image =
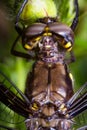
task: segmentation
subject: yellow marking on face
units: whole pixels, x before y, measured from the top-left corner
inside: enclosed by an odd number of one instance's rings
[[[24,46],[24,48],[30,50],[34,48],[38,43],[39,40],[40,42],[41,36],[40,36],[38,37],[37,37],[33,39],[30,41],[30,45],[26,43]]]
[[[72,45],[71,42],[69,42],[65,45],[63,46],[66,48],[72,47],[70,46]]]
[[[50,48],[51,46],[50,45],[46,45],[46,48]]]
[[[71,46],[68,50],[67,48],[67,51],[71,51],[72,49],[72,48]]]
[[[33,48],[27,44],[25,44],[24,47],[25,48],[29,50],[31,50]]]
[[[43,36],[51,36],[52,34],[50,31],[49,27],[45,27],[45,30],[44,28],[45,34],[44,32]]]
[[[49,27],[45,27],[45,31],[49,31]]]
[[[71,42],[67,42],[66,45],[63,46],[66,48],[68,48],[72,46]]]
[[[41,36],[38,37],[34,39],[37,41],[38,41],[42,38],[41,37]]]
[[[42,35],[44,36],[51,36],[53,34],[49,32],[50,33],[47,32]]]

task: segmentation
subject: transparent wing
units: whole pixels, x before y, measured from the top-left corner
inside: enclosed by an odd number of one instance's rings
[[[85,83],[72,97],[67,103],[67,105],[69,108],[68,114],[70,114],[71,118],[74,119],[74,123],[75,123],[73,127],[75,127],[76,130],[76,128],[80,129],[80,127],[84,128],[82,127],[87,126],[87,83]]]
[[[75,128],[77,130],[77,129],[80,130],[81,129],[82,130],[86,130],[87,128],[87,110],[85,111],[81,114],[76,117],[75,118],[75,125],[74,123],[73,128]]]
[[[24,125],[24,122],[25,118],[28,118],[28,108],[29,102],[28,100],[20,90],[7,78],[4,74],[0,72],[0,122],[1,126],[2,124],[6,126],[11,126],[13,127],[17,125],[20,126],[20,125]]]

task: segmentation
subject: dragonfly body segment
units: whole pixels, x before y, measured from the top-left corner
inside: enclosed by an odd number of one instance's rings
[[[51,66],[48,65],[42,62],[38,62],[34,67],[33,71],[28,76],[26,84],[27,86],[25,91],[25,95],[28,97],[31,102],[31,109],[34,111],[33,116],[30,120],[26,120],[27,127],[31,127],[33,126],[29,124],[33,124],[34,129],[37,128],[42,127],[39,129],[45,129],[52,128],[62,130],[68,130],[70,127],[72,123],[71,120],[69,120],[67,116],[68,116],[66,110],[67,112],[67,108],[62,109],[62,105],[65,105],[67,101],[71,98],[73,94],[73,90],[72,81],[69,76],[68,70],[66,65],[64,66],[63,64],[57,63],[59,64],[54,64]],[[67,92],[68,90],[68,94]],[[35,124],[37,125],[34,125]]]

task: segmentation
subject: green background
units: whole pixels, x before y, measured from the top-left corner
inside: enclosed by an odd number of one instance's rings
[[[29,72],[32,66],[32,62],[29,62],[23,59],[15,57],[10,54],[10,50],[13,43],[18,34],[16,32],[14,28],[14,22],[15,14],[17,14],[17,10],[16,12],[14,8],[12,8],[14,2],[13,0],[9,0],[9,2],[8,2],[4,0],[0,2],[7,6],[5,8],[4,6],[1,6],[0,13],[1,20],[0,21],[0,70],[4,72],[20,89],[20,90],[24,91],[25,82],[27,73]],[[75,90],[78,90],[87,80],[87,0],[79,0],[79,7],[80,12],[79,21],[78,25],[75,31],[75,40],[73,50],[75,54],[76,60],[75,62],[69,65],[71,71],[73,75],[75,84],[74,87]],[[67,14],[66,8],[67,8],[66,0],[63,0],[63,2],[61,8],[59,8],[59,10],[63,16],[61,16],[62,21],[66,23],[69,23],[65,21],[69,21],[69,16],[71,20],[72,18],[70,14],[70,16],[68,15]],[[17,5],[17,9],[19,4],[20,6],[20,0],[18,4]],[[6,8],[7,7],[8,9],[6,12],[4,12]],[[11,14],[9,16],[9,10],[10,10]],[[58,1],[56,0],[55,1],[58,5]],[[68,7],[70,8],[69,9],[73,6],[72,5]],[[8,8],[8,7],[9,5],[10,9]],[[59,11],[58,13],[60,13]],[[67,16],[66,18],[66,14]]]

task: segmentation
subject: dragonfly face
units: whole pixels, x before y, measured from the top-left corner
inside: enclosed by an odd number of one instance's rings
[[[53,44],[57,43],[56,49],[56,51],[59,45],[60,45],[62,49],[62,52],[65,52],[65,50],[70,51],[71,58],[70,59],[68,62],[70,62],[74,61],[74,57],[72,51],[72,47],[74,40],[74,36],[73,32],[77,24],[78,20],[78,1],[76,0],[74,0],[75,12],[76,13],[72,23],[70,27],[58,21],[57,16],[54,17],[54,15],[47,15],[49,14],[49,10],[45,10],[48,8],[45,8],[41,7],[45,14],[43,17],[39,17],[36,21],[29,26],[26,27],[26,22],[23,28],[22,30],[19,25],[22,14],[24,14],[25,10],[29,9],[30,5],[28,0],[24,0],[24,1],[18,13],[15,24],[15,27],[20,36],[17,38],[12,47],[11,53],[14,54],[14,55],[30,59],[37,59],[35,58],[40,57],[39,53],[40,49],[39,42],[41,46],[41,43],[43,44],[43,39],[46,37],[52,37],[52,41],[55,43]],[[20,37],[21,37],[22,41],[22,44],[24,48],[28,50],[28,54],[26,54],[22,52],[19,51],[19,52],[15,50],[15,47]],[[42,56],[45,61],[50,61],[48,60],[44,59],[46,58]],[[27,16],[25,15],[27,14],[23,15],[23,19]],[[57,59],[53,61],[55,62],[56,60],[56,63],[58,59],[56,58]],[[35,15],[37,15],[37,11],[36,10]],[[56,4],[52,3],[53,5],[52,7]],[[31,6],[33,3],[34,2],[31,2]],[[52,52],[52,56],[53,55],[54,52]],[[59,55],[57,53],[55,54]],[[42,54],[43,56],[43,51]],[[51,4],[51,1],[50,2]],[[43,46],[45,45],[42,45]]]
[[[68,26],[61,23],[53,22],[52,21],[48,23],[44,23],[44,20],[47,18],[43,19],[43,23],[36,23],[26,28],[23,33],[22,39],[22,43],[25,49],[32,50],[37,48],[37,46],[38,46],[40,50],[40,48],[39,44],[43,44],[41,45],[42,49],[44,47],[46,47],[46,43],[48,47],[49,45],[49,49],[50,51],[50,46],[54,46],[52,45],[56,46],[54,45],[57,44],[56,49],[56,51],[59,45],[66,50],[69,51],[73,48],[72,47],[74,40],[74,34],[72,30]],[[63,49],[62,50],[63,52]]]
[[[60,51],[61,53],[61,57],[64,57],[66,51],[70,51],[72,50],[72,46],[74,42],[74,34],[71,28],[64,24],[56,22],[53,22],[53,18],[51,21],[51,18],[43,18],[45,19],[41,19],[41,22],[32,24],[33,25],[29,26],[23,30],[22,35],[22,44],[24,48],[28,51],[28,55],[27,53],[26,55],[20,52],[18,52],[15,50],[14,49],[16,42],[13,45],[12,49],[12,53],[17,56],[25,57],[25,58],[41,60],[45,62],[52,62],[56,63],[60,61],[59,56]],[[72,54],[70,60],[72,61]],[[51,22],[48,22],[49,21]]]

